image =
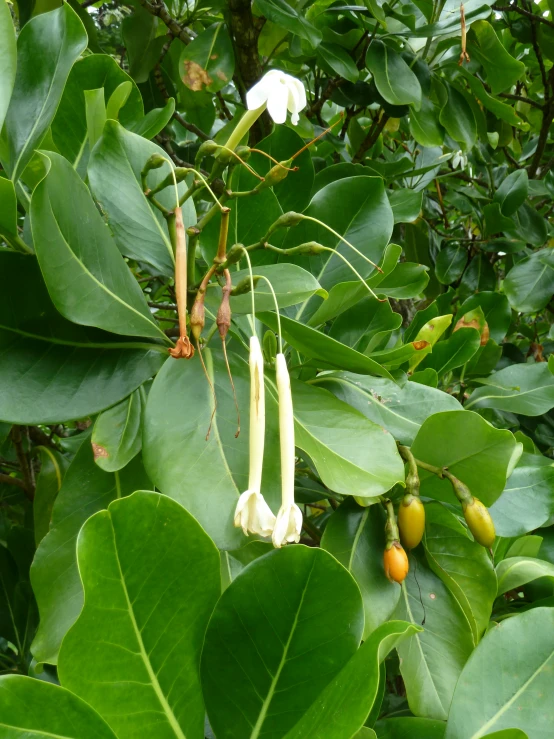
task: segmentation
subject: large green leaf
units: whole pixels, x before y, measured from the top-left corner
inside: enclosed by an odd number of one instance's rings
[[[159,210],[150,204],[143,191],[141,180],[141,172],[146,162],[153,153],[166,157],[165,151],[152,142],[128,131],[115,121],[107,121],[103,135],[92,153],[88,170],[92,192],[106,214],[117,245],[124,255],[152,265],[166,275],[172,275],[174,271],[174,257],[166,222]],[[169,165],[150,171],[146,182],[151,189],[169,174]],[[173,185],[157,195],[158,201],[168,209],[175,208],[175,191]],[[196,224],[196,213],[190,198],[183,207],[183,218],[186,228]],[[181,195],[188,187],[183,181],[178,187]]]
[[[402,57],[391,48],[382,42],[374,39],[370,45],[366,55],[366,63],[374,78],[378,91],[388,103],[398,106],[412,104],[417,111],[421,105],[421,87],[417,77]]]
[[[378,739],[443,739],[446,728],[446,724],[444,722],[431,719],[412,717],[394,717],[378,721],[375,727]]]
[[[505,486],[507,478],[521,451],[517,446],[513,434],[509,431],[493,427],[478,414],[470,411],[462,410],[437,413],[431,416],[423,423],[412,445],[412,451],[416,458],[438,467],[448,467],[451,473],[464,482],[470,489],[488,507],[500,496]],[[420,468],[419,473],[422,485],[421,494],[450,502],[456,502],[449,481]]]
[[[68,690],[48,682],[18,675],[5,675],[0,678],[0,727],[3,739],[65,739],[116,739],[115,735],[104,720],[86,703]]]
[[[209,624],[202,656],[202,683],[210,723],[219,739],[257,739],[262,736],[284,737],[355,652],[359,644],[363,628],[363,609],[359,591],[352,577],[333,557],[323,550],[301,546],[294,546],[272,552],[249,565],[223,593]]]
[[[490,332],[490,338],[499,343],[503,340],[507,333],[511,323],[512,315],[509,303],[507,297],[502,293],[487,291],[483,291],[469,297],[459,308],[457,317],[459,318],[475,308],[480,307],[482,310]]]
[[[455,527],[457,520],[453,514],[438,504],[427,504],[426,509],[426,524],[425,547],[428,564],[435,574],[439,576],[459,604],[465,615],[471,630],[474,644],[478,643],[489,622],[493,603],[497,595],[497,582],[493,566],[485,549]],[[454,519],[450,525],[448,518]]]
[[[554,291],[554,257],[549,249],[535,252],[529,257],[517,263],[508,273],[504,281],[504,290],[513,309],[522,312],[536,312],[543,309],[549,302]]]
[[[484,20],[479,20],[471,25],[468,48],[470,55],[482,64],[486,72],[488,82],[494,96],[510,88],[521,78],[525,71],[525,64],[521,61],[515,59],[507,50],[497,35],[492,25]]]
[[[376,423],[387,429],[397,441],[408,445],[412,443],[421,425],[429,416],[442,411],[462,409],[460,405],[453,396],[428,386],[413,382],[406,382],[401,386],[391,380],[358,375],[345,372],[321,375],[315,382],[331,391],[339,398],[355,408]]]
[[[534,364],[523,363],[511,365],[493,373],[490,377],[481,379],[482,386],[474,390],[466,407],[487,408],[492,408],[528,416],[537,416],[547,413],[554,405],[554,375],[549,368],[548,363],[538,362]]]
[[[75,543],[82,524],[93,514],[107,507],[109,503],[138,489],[147,489],[150,485],[139,457],[121,472],[111,473],[104,472],[95,464],[89,436],[87,435],[67,471],[53,508],[50,530],[39,545],[31,569],[31,580],[39,608],[41,620],[39,629],[32,646],[32,652],[38,662],[56,663],[61,641],[78,616],[83,604],[83,595],[75,554]]]
[[[306,19],[301,11],[299,12],[284,0],[256,0],[257,7],[266,18],[290,32],[297,35],[306,40],[315,48],[321,40],[321,32]]]
[[[2,74],[0,78],[0,132],[1,130],[11,97],[16,75],[17,57],[16,36],[9,7],[6,1],[2,0],[0,3],[0,67],[2,70]]]
[[[517,589],[521,586],[536,579],[543,577],[547,577],[554,578],[554,564],[541,559],[521,556],[522,557],[509,557],[501,561],[496,569],[498,580],[498,595]]]
[[[57,312],[50,299],[35,258],[3,250],[0,254],[0,270],[3,280],[0,296],[0,345],[10,358],[10,362],[0,362],[0,419],[21,424],[53,423],[86,417],[117,403],[155,373],[163,363],[162,353],[148,349],[162,349],[159,345],[121,340],[111,334],[70,323]]]
[[[218,92],[232,80],[235,63],[232,43],[224,23],[215,23],[203,31],[189,44],[183,47],[179,63],[180,76],[185,86],[196,92],[203,90],[213,93]]]
[[[392,210],[395,223],[408,223],[416,221],[421,213],[423,193],[422,191],[418,192],[405,188],[389,191],[388,195]]]
[[[525,169],[518,169],[510,174],[504,179],[495,193],[493,201],[500,205],[501,211],[504,216],[510,216],[514,214],[526,199],[528,192],[528,175]]]
[[[85,90],[103,89],[104,100],[107,105],[115,91],[124,83],[131,85],[130,92],[125,102],[117,113],[118,120],[127,128],[131,128],[135,122],[140,121],[144,118],[143,102],[139,90],[129,76],[118,64],[114,58],[106,54],[92,54],[78,61],[71,70],[55,117],[52,123],[52,136],[58,151],[66,157],[77,170],[82,171],[82,165],[86,165],[90,154],[87,138],[87,126],[85,104]]]
[[[435,270],[437,278],[442,284],[449,285],[457,281],[461,276],[466,266],[468,259],[468,249],[464,244],[448,243],[439,253],[436,258],[435,266]]]
[[[354,348],[358,351],[366,353],[384,348],[393,331],[401,326],[402,318],[400,314],[393,312],[389,302],[381,302],[376,298],[367,296],[356,305],[341,313],[332,324],[329,334],[342,343]]]
[[[141,450],[141,428],[143,408],[143,400],[139,389],[122,401],[99,415],[96,420],[92,433],[92,443],[96,464],[107,472],[115,472],[125,467]]]
[[[338,674],[327,686],[308,709],[302,718],[286,735],[285,739],[342,739],[347,736],[353,736],[354,732],[360,728],[373,707],[378,692],[379,678],[379,665],[393,648],[420,630],[417,626],[400,621],[388,621],[375,630]],[[356,734],[354,738],[365,739],[365,735]]]
[[[533,454],[523,454],[521,460],[507,481],[505,489],[500,497],[491,508],[491,513],[499,536],[509,537],[524,534],[545,524],[554,514],[554,465],[551,459]]]
[[[351,498],[347,498],[333,514],[327,523],[321,542],[321,546],[335,556],[351,573],[359,585],[364,605],[365,617],[364,640],[389,617],[396,607],[400,594],[400,587],[386,578],[383,563],[383,553],[385,546],[385,515],[380,505],[361,507]]]
[[[402,585],[402,594],[394,617],[419,625],[423,624],[425,629],[397,648],[400,659],[400,669],[405,685],[410,709],[416,716],[446,720],[456,684],[465,663],[473,648],[472,634],[462,609],[454,597],[436,575],[420,560],[412,554],[410,558],[411,566],[408,576]]]
[[[165,334],[155,324],[140,288],[118,250],[93,202],[88,190],[68,161],[59,155],[49,152],[50,167],[49,172],[33,193],[31,208],[33,239],[39,262],[50,296],[57,309],[67,318],[82,325],[93,326],[124,335],[166,339]],[[66,196],[71,191],[71,200]]]
[[[373,374],[392,379],[390,373],[377,362],[369,357],[339,342],[335,339],[319,331],[293,319],[281,315],[280,324],[282,337],[299,352],[314,360],[314,364],[321,368],[337,368],[344,369],[361,374]],[[266,312],[257,314],[257,318],[274,331],[278,331],[279,325],[275,313]]]
[[[33,513],[35,537],[35,542],[37,546],[47,533],[50,527],[53,506],[69,464],[69,460],[67,456],[55,450],[45,446],[39,446],[38,450],[41,462],[40,472],[37,476],[35,494],[33,502]]]
[[[475,142],[477,135],[477,128],[474,113],[463,95],[454,87],[447,83],[445,95],[445,101],[441,109],[439,117],[440,122],[450,136],[456,141],[463,145],[465,149],[470,149]]]
[[[183,739],[204,737],[204,710],[199,671],[200,654],[209,619],[220,593],[219,555],[215,546],[194,518],[175,502],[158,493],[138,492],[129,497],[112,502],[107,510],[99,512],[87,521],[79,536],[77,550],[78,566],[85,594],[85,605],[79,617],[65,638],[60,653],[58,669],[61,683],[85,700],[103,716],[120,739],[130,739],[146,733],[153,739],[171,737]]]
[[[554,717],[550,693],[552,685],[552,670],[554,659],[554,610],[550,608],[535,608],[526,613],[506,619],[492,629],[471,656],[457,684],[452,703],[445,739],[476,739],[494,731],[511,728],[520,728],[530,736],[539,739],[547,739],[551,736]]]
[[[169,358],[152,385],[146,406],[143,451],[146,468],[152,480],[160,491],[176,500],[193,514],[221,549],[236,549],[244,543],[243,533],[232,524],[238,496],[248,487],[250,379],[248,364],[231,352],[229,358],[241,416],[241,433],[235,438],[237,427],[236,412],[226,369],[221,352],[206,351],[203,356],[217,396],[217,409],[214,415],[210,437],[206,440],[213,407],[212,392],[197,354],[191,361],[179,361]],[[264,465],[262,491],[269,505],[277,512],[280,502],[279,436],[277,417],[267,408]]]
[[[474,328],[462,328],[455,332],[447,339],[439,342],[434,346],[431,354],[426,356],[419,368],[423,370],[430,367],[436,371],[439,378],[443,377],[446,373],[467,363],[475,354],[479,350],[481,338],[479,331]]]
[[[305,213],[325,223],[346,239],[367,257],[376,263],[380,262],[392,232],[394,222],[392,210],[385,192],[382,179],[375,177],[350,177],[331,183],[316,193]],[[320,225],[309,221],[304,221],[290,230],[284,243],[287,248],[311,241],[315,241],[336,250],[346,258],[365,279],[375,269],[362,257]],[[313,273],[324,288],[328,290],[337,283],[355,280],[355,275],[341,258],[324,251],[320,257],[298,257],[293,260]]]
[[[8,136],[11,178],[15,181],[20,177],[53,119],[71,68],[87,45],[87,35],[82,22],[69,5],[65,4],[57,9],[37,16],[23,26],[17,42],[17,69],[14,88],[5,121]]]

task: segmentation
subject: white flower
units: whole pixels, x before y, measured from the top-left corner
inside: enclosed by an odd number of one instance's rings
[[[455,170],[459,165],[462,170],[467,167],[468,160],[466,155],[459,149],[454,155],[452,159],[452,166]]]
[[[260,492],[262,476],[265,435],[265,400],[263,358],[259,340],[255,335],[250,338],[250,353],[249,357],[250,377],[250,425],[249,448],[249,473],[248,490],[240,496],[235,512],[234,523],[235,527],[241,527],[246,535],[250,532],[266,537],[271,535],[276,520],[274,515]]]
[[[274,529],[276,519],[261,493],[255,490],[246,490],[239,498],[235,512],[234,523],[235,527],[242,527],[244,534],[252,533],[267,537],[271,535]]]
[[[282,502],[273,531],[272,540],[275,547],[280,548],[285,542],[299,542],[302,526],[302,513],[294,501],[295,454],[294,421],[290,380],[285,358],[282,353],[277,353],[276,358],[276,374],[278,394],[281,462]]]
[[[291,122],[296,126],[299,120],[299,114],[307,105],[305,88],[300,80],[279,70],[271,70],[247,92],[246,98],[248,110],[256,110],[266,105],[269,113],[275,123],[281,124],[286,122],[287,108],[291,115]]]

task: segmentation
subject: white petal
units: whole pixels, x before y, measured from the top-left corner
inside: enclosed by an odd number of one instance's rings
[[[264,77],[249,90],[246,95],[246,101],[248,110],[255,110],[259,108],[267,102],[271,87],[265,77]]]
[[[285,82],[280,80],[279,82],[273,85],[267,102],[267,109],[274,122],[280,124],[285,123],[286,119],[288,98],[288,88]]]
[[[290,106],[288,110],[292,113],[296,112],[300,112],[306,107],[307,103],[305,87],[302,82],[293,76],[287,75],[287,80],[289,88],[289,91],[293,93],[296,104],[295,111]]]

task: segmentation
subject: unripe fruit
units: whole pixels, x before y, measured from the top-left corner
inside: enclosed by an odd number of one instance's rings
[[[398,524],[402,543],[408,549],[412,549],[418,546],[422,539],[425,527],[425,510],[420,498],[407,492],[398,508]]]
[[[491,516],[486,506],[478,499],[473,497],[471,502],[463,503],[462,506],[465,519],[468,526],[476,541],[483,546],[488,548],[492,547],[496,537],[494,524]]]
[[[387,578],[392,582],[402,583],[408,574],[409,569],[408,556],[398,540],[394,540],[390,546],[387,546],[384,552],[384,567]]]

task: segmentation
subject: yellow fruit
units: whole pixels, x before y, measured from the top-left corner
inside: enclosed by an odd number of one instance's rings
[[[399,541],[393,541],[391,545],[385,549],[384,556],[384,567],[387,578],[392,582],[402,583],[408,574],[409,568],[408,558],[406,553]]]
[[[422,539],[425,527],[425,509],[419,497],[409,493],[404,496],[398,510],[398,524],[402,543],[408,549],[412,549],[418,546]]]
[[[487,508],[479,499],[473,497],[471,502],[462,504],[465,519],[468,526],[476,541],[483,546],[488,548],[492,547],[496,537],[494,524]]]

